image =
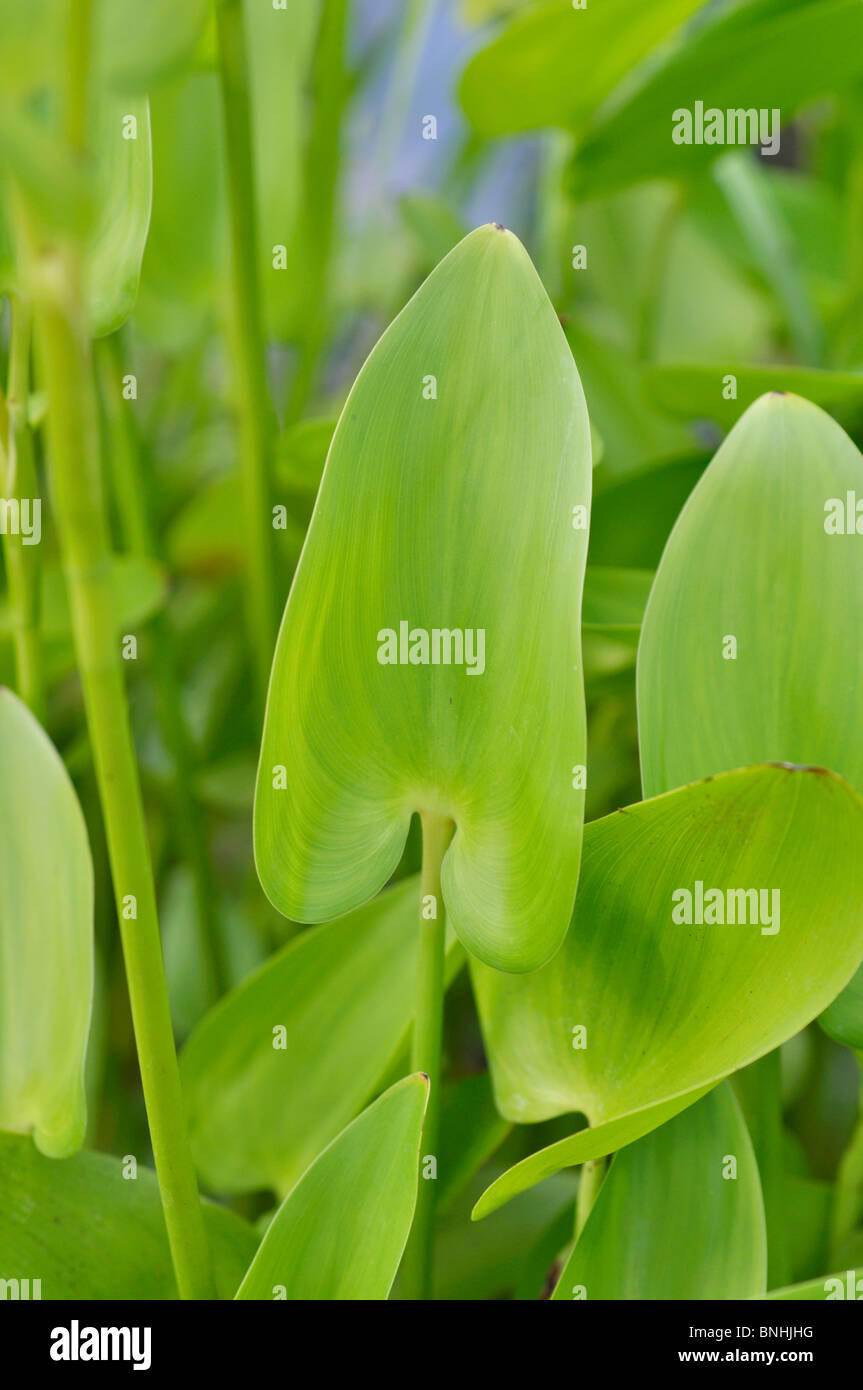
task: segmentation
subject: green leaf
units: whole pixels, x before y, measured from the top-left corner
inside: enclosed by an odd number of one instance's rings
[[[726,150],[726,144],[678,144],[672,139],[673,113],[682,109],[693,111],[696,98],[704,102],[704,109],[752,110],[755,92],[759,109],[780,111],[783,125],[802,107],[820,96],[854,85],[863,71],[863,10],[857,0],[760,0],[719,10],[713,23],[706,22],[662,61],[645,68],[642,80],[633,82],[625,94],[599,114],[576,158],[573,172],[575,188],[589,190],[591,197],[638,181],[659,177],[687,178],[702,172],[706,164]]]
[[[771,394],[758,400],[735,426],[689,499],[669,539],[645,613],[638,662],[638,698],[642,775],[647,794],[719,770],[768,758],[829,767],[863,789],[863,753],[856,688],[863,674],[856,614],[863,603],[863,570],[856,555],[857,534],[830,534],[833,511],[845,521],[849,498],[863,497],[863,459],[852,441],[833,420],[812,404],[793,395]],[[863,999],[856,980],[832,1007],[826,1027],[839,1029],[840,1040],[863,1039]],[[722,659],[728,637],[736,639],[736,659]]]
[[[480,1204],[483,1213],[547,1173],[617,1149],[669,1118],[668,1104],[681,1108],[703,1090],[798,1032],[837,994],[861,961],[863,929],[856,907],[863,885],[863,804],[847,782],[819,770],[769,766],[728,773],[616,812],[586,827],[584,864],[572,926],[562,949],[546,967],[527,977],[511,977],[475,964],[473,978],[498,1105],[507,1118],[528,1123],[571,1111],[582,1111],[594,1128],[527,1160],[502,1178]],[[699,880],[705,889],[771,889],[779,893],[779,931],[768,924],[688,926],[671,918],[677,890],[694,891]]]
[[[93,996],[93,873],[84,818],[65,767],[49,739],[23,703],[8,690],[0,689],[0,970],[0,1129],[31,1133],[42,1152],[54,1158],[71,1154],[83,1143],[86,1117],[83,1075]]]
[[[580,683],[579,612],[587,533],[574,527],[574,509],[590,505],[589,425],[578,377],[559,323],[522,245],[505,229],[488,225],[472,233],[440,264],[383,336],[360,373],[337,428],[277,644],[267,706],[255,808],[255,859],[265,892],[280,911],[296,920],[320,922],[356,907],[378,891],[399,862],[413,811],[430,810],[452,817],[457,831],[442,863],[443,896],[453,927],[468,948],[490,964],[516,971],[535,969],[556,950],[569,921],[577,878],[584,804],[571,770],[584,761],[584,710]],[[381,664],[386,634],[426,633],[431,657],[434,631],[467,630],[486,653],[462,664]],[[290,767],[285,787],[273,770]]]
[[[863,567],[859,562],[856,536],[827,534],[828,499],[839,499],[844,519],[847,491],[863,496],[863,459],[854,444],[835,422],[813,405],[795,396],[772,393],[752,406],[727,438],[690,497],[669,539],[645,612],[638,663],[638,703],[643,784],[647,795],[726,769],[767,760],[827,767],[863,790],[863,744],[856,690],[863,676],[858,616],[863,606]],[[730,638],[736,638],[736,659],[723,658]]]
[[[548,126],[577,129],[633,66],[660,40],[698,8],[702,0],[659,0],[634,8],[629,0],[606,0],[575,10],[571,0],[554,0],[515,17],[496,38],[470,61],[462,77],[459,96],[469,121],[482,136],[491,137]]]
[[[97,157],[97,215],[88,239],[86,270],[91,331],[97,337],[118,329],[133,310],[137,297],[142,261],[149,225],[152,197],[152,159],[149,108],[146,98],[104,98],[98,104],[97,132],[94,143]]]
[[[314,1162],[281,1204],[235,1297],[242,1300],[282,1298],[292,1301],[320,1301],[385,1300],[392,1286],[411,1227],[416,1199],[422,1127],[428,1095],[428,1080],[420,1072],[397,1083],[347,1127]]]
[[[605,1122],[595,1127],[588,1127],[531,1154],[500,1175],[479,1198],[471,1214],[474,1221],[482,1220],[512,1199],[568,1168],[577,1166],[621,1149],[661,1126],[697,1101],[710,1090],[712,1086],[706,1086],[667,1101],[625,1114],[618,1119]]]
[[[42,1157],[28,1139],[0,1133],[0,1270],[5,1279],[40,1279],[42,1300],[162,1300],[178,1298],[155,1173],[127,1158],[122,1160],[102,1154],[85,1152],[59,1162]],[[234,1214],[209,1202],[202,1205],[219,1296],[229,1299],[257,1247],[257,1233]]]
[[[580,321],[572,320],[566,326],[567,339],[580,367],[591,419],[598,429],[603,441],[602,473],[615,477],[631,473],[655,461],[691,452],[693,441],[688,431],[676,420],[664,415],[650,395],[642,366],[615,344]]]
[[[770,392],[791,392],[827,410],[847,422],[859,420],[863,414],[863,372],[826,370],[789,364],[765,366],[732,362],[703,364],[669,364],[645,369],[651,393],[658,405],[683,419],[711,419],[728,431],[758,398]],[[737,397],[728,401],[722,394],[727,376],[735,377]]]
[[[283,1193],[290,1189],[317,1155],[362,1108],[407,1036],[412,1020],[418,941],[419,880],[414,876],[392,888],[362,910],[295,938],[205,1017],[186,1044],[180,1060],[194,1157],[206,1184],[217,1192],[242,1192],[267,1187]],[[274,1028],[285,1027],[284,1046],[275,1047]]]
[[[758,1167],[744,1120],[730,1087],[723,1084],[675,1119],[615,1156],[577,1243],[561,1275],[551,1299],[626,1300],[728,1299],[763,1296],[766,1286],[766,1234]],[[733,1174],[728,1159],[737,1162]]]

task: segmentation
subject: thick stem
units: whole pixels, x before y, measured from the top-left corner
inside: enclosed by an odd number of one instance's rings
[[[595,1201],[606,1174],[607,1161],[603,1158],[586,1162],[582,1165],[576,1204],[575,1227],[575,1239],[579,1238]]]
[[[452,821],[437,814],[423,813],[421,817],[423,837],[419,950],[411,1070],[424,1072],[429,1077],[430,1091],[423,1133],[422,1156],[417,1202],[413,1226],[402,1266],[402,1285],[405,1298],[417,1300],[431,1299],[432,1291],[436,1190],[436,1175],[425,1177],[422,1172],[430,1158],[437,1162],[441,1103],[441,1061],[445,980],[445,948],[446,924],[440,886],[441,863],[454,829]]]
[[[855,1231],[863,1202],[863,1088],[861,1088],[858,1119],[849,1144],[840,1162],[834,1191],[830,1230],[830,1268],[837,1268],[842,1254],[842,1247]],[[858,1058],[863,1068],[863,1054],[858,1054]]]
[[[216,9],[230,223],[232,285],[231,314],[240,432],[240,464],[248,567],[246,591],[247,620],[252,644],[258,713],[263,711],[277,626],[274,536],[271,511],[272,410],[267,387],[265,346],[261,312],[258,267],[259,245],[247,57],[242,0],[218,0]]]
[[[43,720],[45,695],[41,639],[39,629],[39,546],[25,542],[23,531],[15,535],[10,531],[4,538],[18,692],[39,720]],[[27,415],[30,380],[29,368],[31,324],[29,306],[17,295],[11,302],[11,333],[5,439],[6,452],[4,489],[6,498],[35,507],[38,499],[32,440]]]

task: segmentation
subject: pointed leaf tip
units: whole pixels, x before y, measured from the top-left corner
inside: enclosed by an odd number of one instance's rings
[[[343,914],[373,897],[390,877],[402,853],[412,813],[433,808],[457,824],[442,866],[442,895],[452,925],[470,951],[494,967],[515,971],[534,970],[556,951],[568,925],[577,881],[583,820],[585,729],[579,627],[591,485],[589,425],[578,373],[553,308],[519,238],[488,225],[474,230],[445,257],[384,334],[359,374],[336,430],[309,532],[284,615],[271,677],[255,803],[255,854],[262,885],[277,909],[298,921],[319,922]]]

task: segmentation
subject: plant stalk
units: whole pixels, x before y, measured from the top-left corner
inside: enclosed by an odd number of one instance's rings
[[[196,757],[182,705],[174,629],[166,613],[159,613],[151,620],[152,646],[150,655],[161,732],[172,766],[172,799],[181,853],[191,873],[195,894],[199,949],[207,998],[214,1003],[229,987],[228,969],[221,937],[212,863],[204,825],[193,790]],[[123,368],[117,335],[98,344],[96,353],[107,433],[107,448],[124,545],[130,553],[144,559],[159,559],[159,555],[140,466],[139,447],[128,416],[129,404],[122,401],[119,386]]]
[[[4,540],[18,692],[38,720],[43,721],[45,697],[41,639],[39,629],[39,569],[38,546],[24,544],[24,535],[8,532]],[[5,437],[6,448],[4,494],[7,499],[36,501],[38,492],[31,434],[27,418],[30,377],[31,314],[27,302],[18,295],[11,299],[11,331]]]
[[[237,401],[240,431],[240,466],[248,564],[246,591],[247,622],[251,637],[258,716],[263,712],[277,627],[275,544],[271,512],[273,419],[267,384],[267,368],[261,308],[258,265],[259,247],[247,52],[242,0],[218,0],[216,7],[219,68],[225,140],[231,252],[231,327],[237,378]]]
[[[423,1072],[429,1077],[430,1091],[424,1126],[420,1176],[414,1222],[402,1264],[402,1285],[404,1297],[411,1300],[426,1300],[432,1297],[436,1185],[436,1177],[424,1178],[422,1170],[428,1157],[438,1158],[442,1074],[441,1064],[445,981],[445,955],[446,923],[440,885],[441,864],[454,830],[453,821],[431,812],[421,814],[423,845],[422,851],[420,931],[415,1014],[410,1070]]]
[[[579,1186],[577,1196],[574,1234],[577,1241],[581,1234],[605,1177],[607,1166],[606,1158],[586,1161],[581,1168]]]
[[[52,494],[84,698],[105,826],[142,1082],[169,1243],[181,1298],[215,1298],[201,1205],[189,1149],[159,933],[155,890],[136,760],[123,681],[111,575],[107,520],[100,469],[98,418],[83,295],[83,258],[80,247],[68,241],[38,241],[28,221],[25,228],[25,259],[32,284],[36,341],[48,403],[47,428],[51,462]],[[72,0],[69,12],[66,131],[72,153],[81,158],[86,146],[90,0]]]

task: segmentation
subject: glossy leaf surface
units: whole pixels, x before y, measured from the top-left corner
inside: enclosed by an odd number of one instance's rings
[[[775,1047],[810,1021],[845,984],[863,956],[863,925],[858,908],[863,882],[863,805],[848,783],[824,772],[769,766],[722,775],[619,811],[587,827],[582,877],[572,926],[561,952],[542,970],[520,979],[474,965],[474,982],[499,1108],[510,1119],[529,1122],[581,1110],[595,1128],[529,1158],[501,1179],[479,1204],[483,1212],[555,1168],[616,1150],[668,1118],[667,1105],[695,1093]],[[779,931],[760,917],[742,924],[696,924],[696,884],[723,892],[729,905],[728,889],[771,889],[763,904],[769,913],[779,899]],[[671,896],[685,889],[691,894],[692,925],[672,919],[684,900]]]

